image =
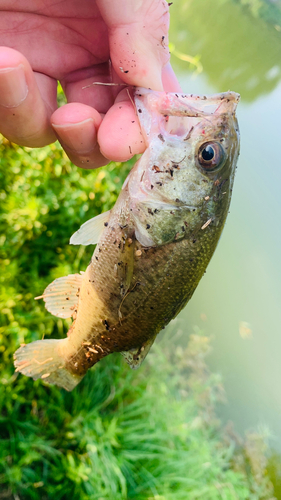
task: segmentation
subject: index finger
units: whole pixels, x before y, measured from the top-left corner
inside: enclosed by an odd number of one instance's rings
[[[123,0],[123,2],[116,0],[96,0],[102,16],[108,27],[111,60],[115,71],[120,79],[130,85],[150,88],[154,90],[163,90],[162,73],[163,69],[169,62],[170,57],[168,43],[169,15],[169,6],[164,0],[142,0],[136,3],[136,0]],[[167,82],[169,80],[164,78],[164,82],[169,86]],[[173,79],[175,84],[175,76]]]

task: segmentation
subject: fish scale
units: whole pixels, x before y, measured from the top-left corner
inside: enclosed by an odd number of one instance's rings
[[[148,148],[132,169],[112,210],[86,222],[71,238],[70,244],[97,244],[90,263],[85,273],[57,279],[47,288],[42,296],[49,312],[61,317],[73,316],[73,322],[66,339],[37,341],[22,347],[15,353],[15,367],[22,373],[71,390],[79,383],[90,367],[112,352],[121,352],[131,368],[137,368],[145,358],[156,336],[179,312],[192,296],[216,248],[228,213],[239,149],[239,135],[235,111],[240,96],[232,92],[205,97],[156,92],[145,89],[136,89],[135,101],[140,123]]]
[[[102,324],[98,325],[99,333],[95,324],[93,333],[82,340],[102,347],[104,352],[93,353],[86,359],[87,347],[74,356],[68,366],[75,373],[80,375],[104,356],[107,349],[112,352],[129,350],[135,348],[144,343],[151,337],[152,332],[163,329],[191,297],[206,268],[205,262],[213,252],[219,237],[218,233],[215,240],[210,232],[205,240],[203,254],[200,238],[197,242],[197,247],[187,239],[166,245],[157,250],[151,248],[143,252],[140,258],[135,260],[134,275],[130,289],[122,306],[122,319],[117,315],[123,299],[120,295],[118,281],[112,290],[112,281],[109,286],[104,287],[104,277],[100,275],[100,283],[98,287],[102,299],[105,304],[110,294],[114,294],[115,301],[113,313],[107,313],[108,331]],[[113,255],[105,252],[103,257],[99,256],[99,265],[93,260],[91,271],[94,275],[98,265],[109,270]],[[105,241],[112,239],[112,233],[108,229]],[[186,260],[187,253],[192,256],[192,262]],[[118,346],[114,345],[118,338]],[[78,361],[78,368],[74,367]],[[136,283],[141,283],[136,288]],[[153,266],[153,273],[150,271]]]

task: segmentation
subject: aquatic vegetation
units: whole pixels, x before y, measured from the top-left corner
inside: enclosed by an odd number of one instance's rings
[[[170,43],[169,46],[170,53],[174,55],[174,56],[182,61],[189,63],[189,69],[193,70],[194,72],[194,77],[198,74],[202,73],[203,69],[203,67],[200,61],[200,55],[196,55],[195,57],[178,51],[173,43]]]
[[[198,60],[210,88],[222,92],[229,88],[241,94],[242,102],[252,102],[258,97],[272,91],[280,82],[281,73],[280,58],[281,12],[281,0],[275,2],[263,1],[260,9],[254,9],[255,1],[245,0],[248,5],[242,5],[242,0],[178,0],[177,5],[173,4],[171,8],[171,61],[178,75],[193,74],[194,79],[198,74]],[[254,17],[253,11],[257,12]]]
[[[232,499],[267,500],[274,497],[266,471],[267,462],[262,437],[251,438],[247,447],[230,431],[223,431],[216,416],[216,404],[224,397],[220,378],[208,371],[205,360],[210,347],[208,338],[199,332],[193,332],[188,346],[171,350],[171,338],[160,340],[148,361],[138,372],[132,371],[117,354],[98,364],[71,394],[15,374],[11,355],[19,343],[38,339],[64,336],[68,328],[67,321],[54,318],[39,304],[33,300],[51,280],[87,265],[90,255],[86,250],[68,246],[69,236],[84,220],[113,205],[130,166],[110,164],[108,168],[95,171],[82,171],[71,165],[60,148],[54,145],[36,151],[15,147],[3,139],[0,143],[0,230],[1,236],[0,291],[0,498],[27,500],[67,499],[80,500],[115,500],[136,499],[141,500]]]
[[[268,22],[272,24],[276,27],[277,31],[281,31],[281,4],[280,0],[233,0],[236,2],[246,6],[254,17],[259,17]]]
[[[159,344],[154,347],[154,356],[137,375],[128,369],[117,356],[101,365],[71,394],[48,387],[44,388],[36,383],[34,388],[28,380],[28,397],[26,386],[17,387],[13,413],[7,405],[1,421],[0,482],[9,499],[15,492],[23,499],[65,498],[82,499],[177,499],[221,498],[234,499],[268,499],[273,491],[265,473],[265,466],[259,468],[256,479],[251,462],[244,460],[242,452],[238,453],[240,464],[236,456],[234,439],[226,435],[224,441],[220,435],[219,425],[214,412],[214,402],[220,400],[223,392],[219,378],[208,373],[203,359],[209,348],[209,339],[197,333],[192,335],[187,349],[178,348],[172,357]]]

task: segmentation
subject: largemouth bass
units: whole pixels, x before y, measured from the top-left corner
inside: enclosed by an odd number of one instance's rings
[[[15,369],[34,379],[42,378],[49,383],[58,385],[70,391],[79,383],[90,367],[112,352],[121,352],[131,368],[137,368],[146,356],[156,336],[180,311],[192,296],[213,254],[221,234],[228,212],[239,149],[239,134],[235,111],[240,95],[228,92],[207,97],[158,92],[137,87],[134,96],[136,109],[147,148],[128,176],[113,209],[86,222],[71,238],[70,244],[97,244],[90,263],[85,272],[57,279],[47,287],[42,297],[48,311],[61,318],[74,318],[66,339],[40,340],[21,347],[15,353]]]

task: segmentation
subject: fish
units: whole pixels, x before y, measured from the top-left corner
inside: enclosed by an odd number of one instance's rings
[[[66,338],[40,340],[21,346],[14,354],[16,371],[35,379],[40,379],[70,391],[81,381],[89,369],[104,357],[114,352],[120,352],[131,368],[138,368],[146,357],[158,333],[178,314],[191,298],[216,248],[228,214],[239,150],[239,130],[236,115],[239,94],[230,91],[209,96],[163,92],[140,88],[134,88],[134,102],[146,148],[127,177],[114,207],[84,223],[69,240],[72,245],[97,245],[86,271],[55,279],[45,290],[42,296],[48,311],[57,317],[73,319]]]

